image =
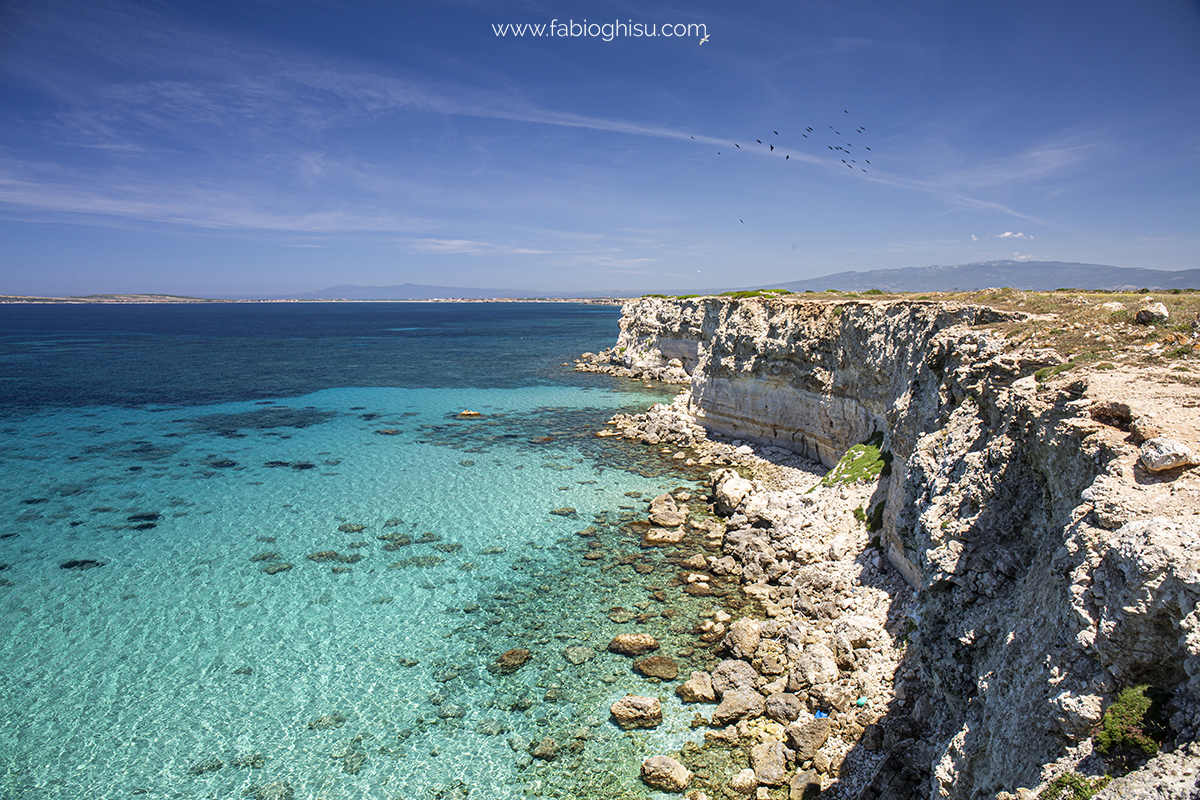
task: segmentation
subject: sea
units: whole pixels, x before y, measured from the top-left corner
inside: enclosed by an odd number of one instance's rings
[[[637,778],[641,759],[700,740],[690,723],[697,708],[680,705],[671,682],[641,676],[605,646],[616,633],[645,631],[659,638],[685,678],[710,655],[692,648],[692,631],[715,605],[680,589],[676,551],[639,547],[650,498],[667,491],[688,493],[702,511],[704,488],[675,451],[595,435],[612,415],[669,400],[675,389],[571,370],[573,357],[612,345],[618,332],[619,307],[569,303],[206,303],[1,305],[0,316],[0,799],[19,800],[138,798],[610,798],[655,796]],[[661,697],[665,723],[651,730],[623,731],[609,718],[609,706],[626,693]],[[528,649],[529,661],[512,672],[499,668],[501,653]]]

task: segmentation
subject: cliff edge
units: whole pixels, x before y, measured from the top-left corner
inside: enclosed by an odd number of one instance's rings
[[[897,655],[885,716],[848,729],[853,746],[886,755],[848,796],[977,798],[1011,796],[1185,797],[1199,796],[1200,750],[1193,750],[1200,726],[1200,488],[1193,448],[1200,437],[1200,393],[1193,370],[1197,334],[1178,318],[1193,311],[1181,301],[1159,318],[1141,314],[1161,303],[1080,295],[1060,298],[1062,308],[1047,308],[1043,297],[1010,293],[961,299],[645,298],[625,304],[618,343],[602,354],[586,354],[577,368],[686,382],[689,391],[672,409],[683,425],[699,424],[712,439],[737,439],[762,454],[787,450],[839,471],[869,442],[883,467],[853,478],[860,544],[857,554],[799,546],[817,531],[786,512],[801,492],[748,488],[732,507],[717,501],[732,475],[714,476],[714,510],[729,517],[723,550],[736,564],[748,593],[769,603],[772,629],[794,644],[786,653],[792,675],[819,650],[845,661],[835,644],[838,616],[815,612],[822,598],[805,594],[823,560],[885,568],[875,551],[908,585],[899,622],[894,608],[888,633]],[[1137,753],[1102,736],[1133,691],[1153,699],[1132,726],[1155,740]]]

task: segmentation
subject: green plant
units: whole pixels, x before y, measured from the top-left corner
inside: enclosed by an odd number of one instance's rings
[[[864,295],[881,295],[884,293],[883,290],[877,289],[871,289],[863,292]]]
[[[1089,778],[1073,772],[1067,772],[1060,775],[1038,794],[1038,800],[1089,800],[1109,783],[1113,779],[1108,776]]]
[[[868,517],[862,505],[855,508],[853,513],[856,520],[863,523],[867,522]]]
[[[1162,712],[1162,706],[1166,698],[1166,693],[1144,684],[1122,690],[1116,699],[1104,713],[1101,724],[1102,728],[1095,738],[1095,749],[1102,754],[1114,753],[1118,750],[1129,750],[1147,757],[1154,755],[1168,735]]]
[[[849,448],[835,466],[822,478],[820,485],[828,487],[876,480],[881,476],[890,475],[891,452],[881,450],[883,436],[882,432],[876,432],[867,441]]]
[[[1098,363],[1094,367],[1094,369],[1099,370],[1112,370],[1117,368],[1112,362],[1103,361]]]

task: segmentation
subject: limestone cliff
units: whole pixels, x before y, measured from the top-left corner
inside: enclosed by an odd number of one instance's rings
[[[910,685],[895,713],[905,717],[923,697],[923,734],[900,742],[896,753],[921,775],[930,797],[983,798],[1035,785],[1086,760],[1101,713],[1123,687],[1145,682],[1174,693],[1167,708],[1175,741],[1167,758],[1194,766],[1185,746],[1200,733],[1200,482],[1185,468],[1150,474],[1138,461],[1138,417],[1195,435],[1200,394],[1186,386],[1150,393],[1147,370],[1078,373],[1038,382],[1033,372],[1064,361],[1054,351],[1016,348],[994,327],[1022,316],[979,305],[910,301],[805,301],[796,299],[643,299],[626,304],[616,347],[591,359],[636,371],[661,369],[674,358],[690,376],[689,413],[710,433],[786,448],[832,467],[851,446],[878,432],[894,459],[867,504],[883,523],[878,540],[890,563],[916,591],[903,673]],[[1154,785],[1149,768],[1112,784],[1104,796],[1123,796],[1121,786]],[[759,571],[757,582],[780,581]],[[1177,376],[1155,376],[1164,387]]]

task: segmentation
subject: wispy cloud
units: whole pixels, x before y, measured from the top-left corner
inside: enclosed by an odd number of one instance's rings
[[[495,254],[503,253],[521,255],[541,255],[550,254],[555,251],[542,250],[480,241],[457,239],[430,239],[426,238],[414,240],[409,243],[409,248],[413,251],[440,254],[468,254],[472,255]]]
[[[1034,237],[1021,232],[1006,231],[1006,232],[998,234],[989,234],[989,236],[993,238],[1010,239],[1033,239]]]

